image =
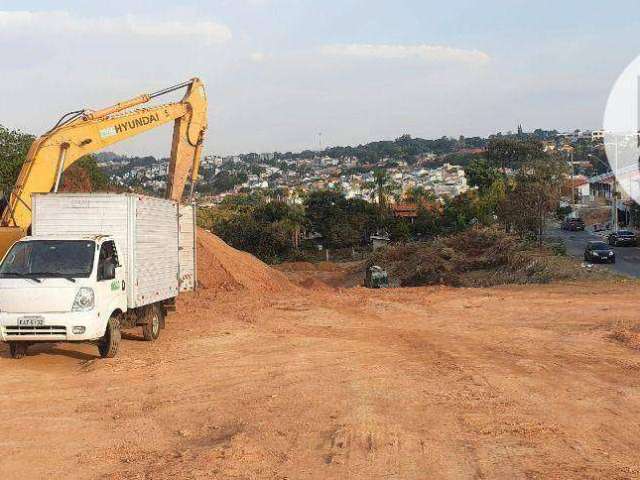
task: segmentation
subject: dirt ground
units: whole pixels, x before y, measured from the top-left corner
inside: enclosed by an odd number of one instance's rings
[[[0,346],[0,479],[624,479],[640,479],[640,351],[622,343],[612,334],[618,325],[638,322],[638,283],[587,283],[472,289],[434,287],[377,291],[290,284],[285,273],[272,273],[243,255],[243,268],[232,269],[237,260],[231,254],[209,259],[199,292],[183,296],[157,343],[142,342],[138,331],[126,336],[117,359],[100,360],[93,345],[34,346],[23,360],[10,360],[6,346]],[[213,238],[201,238],[201,249],[216,246]],[[250,284],[250,277],[265,281]]]

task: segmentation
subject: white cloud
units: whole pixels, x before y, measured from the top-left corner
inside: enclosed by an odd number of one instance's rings
[[[84,34],[118,36],[123,36],[127,35],[140,37],[163,38],[197,38],[203,40],[207,45],[226,42],[232,38],[231,30],[225,25],[206,20],[186,21],[174,20],[166,21],[131,15],[116,17],[81,17],[65,11],[0,11],[0,34],[32,34],[36,33],[55,34]]]
[[[326,56],[335,56],[390,60],[401,59],[413,59],[428,62],[450,62],[473,63],[484,63],[490,60],[489,55],[481,51],[460,49],[447,46],[431,45],[422,44],[416,45],[363,44],[340,44],[336,45],[327,45],[320,47],[320,53]]]

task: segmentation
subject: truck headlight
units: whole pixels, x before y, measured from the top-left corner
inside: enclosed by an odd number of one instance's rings
[[[93,309],[95,304],[95,298],[93,289],[86,287],[81,287],[78,291],[74,300],[72,308],[72,311],[88,311]]]

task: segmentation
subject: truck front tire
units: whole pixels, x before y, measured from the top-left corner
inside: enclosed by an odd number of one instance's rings
[[[159,305],[155,304],[145,309],[144,317],[145,322],[142,326],[143,334],[145,341],[154,341],[159,337],[161,328],[163,321],[163,310]]]
[[[28,347],[27,343],[17,342],[9,342],[9,346],[10,352],[11,357],[15,359],[21,359],[26,355]]]
[[[104,337],[99,340],[98,345],[99,353],[102,358],[112,358],[116,356],[119,346],[121,338],[120,321],[118,316],[114,315],[109,319]]]

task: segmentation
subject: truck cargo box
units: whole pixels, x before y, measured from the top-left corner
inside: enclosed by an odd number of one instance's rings
[[[69,193],[53,194],[34,194],[32,202],[33,208],[32,235],[110,235],[114,237],[120,250],[120,262],[125,270],[125,277],[129,285],[127,297],[128,308],[135,308],[175,297],[182,291],[193,289],[195,285],[195,227],[193,207],[184,207],[181,218],[178,202],[135,194],[81,193],[75,194]],[[181,275],[181,261],[185,266]],[[188,243],[181,248],[180,241]]]

